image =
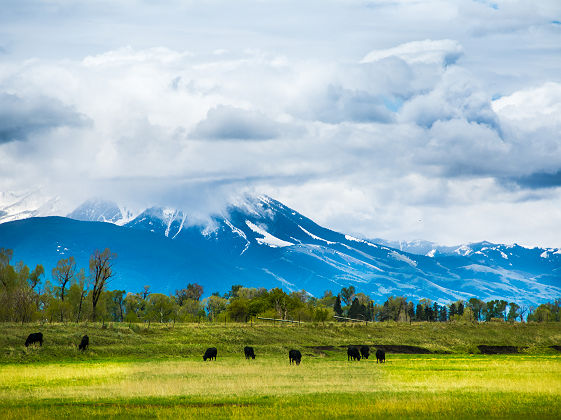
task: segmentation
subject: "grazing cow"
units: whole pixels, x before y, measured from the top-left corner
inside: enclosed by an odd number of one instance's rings
[[[85,334],[82,338],[78,348],[82,351],[85,351],[89,345],[89,337],[86,335]]]
[[[363,345],[360,347],[360,351],[361,355],[364,359],[368,359],[369,358],[370,350],[369,346],[365,345]]]
[[[253,347],[246,346],[245,348],[244,346],[244,350],[245,358],[247,359],[252,358],[250,359],[255,359],[255,355]]]
[[[385,362],[385,353],[383,350],[379,349],[376,352],[376,356],[377,362],[381,363]]]
[[[292,349],[292,350],[289,351],[289,359],[291,365],[294,361],[298,366],[300,364],[302,356],[300,351]]]
[[[32,344],[39,343],[41,347],[42,346],[43,340],[43,335],[40,331],[36,333],[30,333],[25,342],[25,346],[27,347]]]
[[[203,360],[206,361],[207,359],[212,360],[216,360],[217,354],[217,349],[214,347],[210,348],[207,348],[203,357]]]
[[[347,350],[348,360],[353,361],[360,361],[361,358],[360,353],[358,348],[353,346],[349,346]]]

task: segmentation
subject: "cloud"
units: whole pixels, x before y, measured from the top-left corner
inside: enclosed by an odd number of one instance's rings
[[[509,181],[513,181],[517,184],[522,187],[534,189],[549,188],[561,187],[561,169],[554,173],[535,173],[525,176],[512,179]]]
[[[499,98],[492,103],[493,110],[501,115],[501,118],[505,119],[520,125],[520,128],[539,127],[545,125],[561,124],[561,83],[555,82],[548,82],[540,86],[516,91],[506,96]]]
[[[489,98],[466,71],[459,68],[449,68],[443,73],[441,78],[430,92],[419,94],[406,102],[400,111],[400,121],[412,121],[421,126],[429,128],[437,121],[444,121],[454,119],[464,119],[468,122],[474,122],[480,124],[485,124],[495,129],[499,128],[497,117],[491,106],[491,102]]]
[[[374,50],[368,53],[361,61],[363,63],[370,63],[386,59],[392,57],[396,57],[401,59],[409,64],[436,64],[446,66],[453,64],[463,55],[463,48],[457,41],[448,39],[438,40],[433,40],[428,39],[421,41],[415,41],[404,43],[392,48],[379,50]]]
[[[500,0],[496,1],[482,1],[462,2],[459,9],[461,14],[461,18],[467,25],[470,31],[475,35],[481,37],[492,34],[501,33],[510,33],[536,30],[550,25],[553,17],[557,17],[561,16],[561,5],[555,0],[545,0],[540,2],[532,3],[522,0]]]
[[[220,105],[209,110],[205,119],[199,122],[190,134],[190,138],[202,139],[225,140],[262,140],[273,139],[279,136],[281,132],[281,124],[272,121],[263,114],[259,112],[245,110],[230,106]]]
[[[393,118],[393,114],[386,104],[382,95],[375,95],[365,91],[357,91],[345,88],[339,85],[329,85],[321,92],[304,99],[304,102],[294,106],[294,114],[302,118],[320,121],[334,124],[346,121],[363,122],[380,122],[385,123],[390,122]]]
[[[48,196],[59,196],[76,204],[90,196],[104,196],[140,208],[152,205],[199,207],[201,214],[218,207],[237,194],[249,191],[273,195],[328,227],[358,235],[404,239],[424,238],[451,243],[484,239],[559,244],[559,217],[546,215],[561,205],[561,188],[557,187],[561,162],[561,91],[558,25],[560,2],[546,0],[532,5],[516,0],[488,2],[430,0],[419,2],[397,0],[304,2],[244,2],[240,5],[218,0],[209,3],[172,0],[157,5],[141,0],[93,2],[88,0],[74,6],[65,1],[44,2],[26,0],[8,3],[0,17],[6,49],[0,68],[1,115],[0,191],[18,191],[37,184]],[[525,225],[528,213],[540,216]]]
[[[73,107],[65,105],[59,101],[55,99],[42,96],[28,97],[21,97],[16,95],[4,93],[0,93],[0,144],[15,141],[22,141],[27,140],[30,135],[40,133],[60,127],[79,127],[87,124],[88,120],[85,116],[77,112]]]

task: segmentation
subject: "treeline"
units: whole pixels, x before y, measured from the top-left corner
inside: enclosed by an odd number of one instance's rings
[[[337,295],[327,290],[320,299],[304,291],[286,293],[281,289],[249,288],[234,284],[226,294],[214,293],[203,300],[203,287],[193,282],[169,295],[151,292],[148,285],[136,293],[123,290],[107,290],[108,283],[113,275],[113,263],[116,257],[108,248],[101,252],[96,250],[90,257],[88,271],[77,266],[73,257],[61,259],[48,277],[40,264],[32,270],[22,263],[11,265],[12,250],[0,248],[0,321],[23,322],[37,321],[60,322],[80,322],[86,320],[124,322],[223,322],[228,321],[247,322],[255,317],[259,317],[322,323],[336,319],[343,321],[347,318],[364,321],[433,322],[460,321],[533,321],[542,322],[561,321],[561,299],[533,308],[502,300],[483,301],[473,297],[466,301],[461,300],[445,305],[426,299],[414,302],[404,297],[389,297],[384,303],[376,303],[366,295],[356,291],[353,286],[341,289]]]

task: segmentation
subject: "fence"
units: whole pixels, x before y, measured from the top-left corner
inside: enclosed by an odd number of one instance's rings
[[[262,320],[266,320],[275,322],[279,322],[294,323],[301,324],[304,322],[300,321],[288,320],[271,318],[257,317],[255,318]]]
[[[365,322],[366,327],[368,325],[368,321],[364,319],[358,319],[345,317],[339,316],[337,316],[335,314],[334,318],[341,320],[347,321],[358,322]]]

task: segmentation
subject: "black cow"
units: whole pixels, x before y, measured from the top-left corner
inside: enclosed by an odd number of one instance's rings
[[[39,343],[41,347],[42,346],[43,340],[43,334],[40,332],[36,332],[38,333],[33,333],[29,334],[25,342],[25,346],[27,347],[32,344]]]
[[[360,353],[358,348],[353,346],[349,346],[347,350],[348,360],[353,361],[360,361],[361,358]]]
[[[246,346],[245,348],[244,346],[244,350],[245,358],[247,359],[252,358],[250,359],[255,359],[255,355],[253,347]]]
[[[85,351],[89,345],[89,337],[86,335],[85,334],[82,338],[78,348],[82,351]]]
[[[370,354],[370,350],[369,346],[365,345],[363,345],[360,347],[360,351],[361,355],[364,359],[368,359]]]
[[[300,364],[302,356],[300,351],[292,349],[292,350],[289,351],[289,359],[291,365],[294,361],[298,366]]]
[[[379,362],[381,363],[385,362],[385,353],[383,350],[379,349],[376,351],[376,355],[377,363]]]
[[[207,348],[203,357],[203,360],[206,361],[207,359],[212,360],[216,360],[217,354],[217,349],[214,347],[210,348]]]

